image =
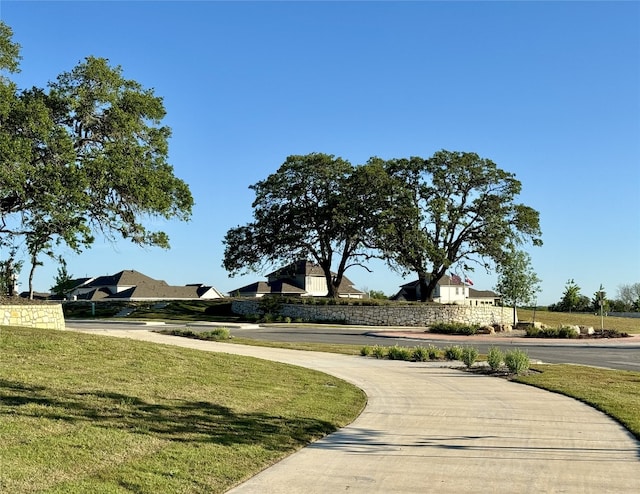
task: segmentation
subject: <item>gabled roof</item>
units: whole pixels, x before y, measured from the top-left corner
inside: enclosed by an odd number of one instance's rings
[[[439,280],[438,285],[441,286],[463,286],[464,284],[462,280],[458,281],[454,281],[449,275],[443,275],[441,279]],[[419,286],[419,279],[400,286],[402,288],[414,288]]]
[[[194,285],[188,286],[170,286],[165,283],[151,282],[144,282],[132,287],[121,291],[111,296],[112,299],[124,298],[129,299],[154,299],[158,298],[169,299],[192,299],[199,298],[198,291],[199,287]]]
[[[266,275],[268,278],[275,277],[292,277],[297,275],[314,276],[324,276],[324,272],[320,266],[310,261],[304,260],[299,260],[283,267],[273,272]]]
[[[259,281],[232,291],[231,293],[237,292],[241,294],[246,293],[264,294],[301,295],[306,293],[304,290],[294,285],[281,280],[271,282]]]
[[[488,298],[495,299],[500,298],[500,295],[490,290],[478,290],[471,288],[469,288],[469,298]]]
[[[139,284],[151,282],[158,284],[168,285],[165,281],[154,279],[134,270],[123,270],[113,275],[101,276],[93,279],[84,286],[90,287],[95,286],[97,287],[102,286],[135,286]]]

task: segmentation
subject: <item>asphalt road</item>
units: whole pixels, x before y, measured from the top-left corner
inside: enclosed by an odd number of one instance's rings
[[[440,347],[456,344],[471,344],[484,354],[491,345],[506,350],[520,348],[527,351],[531,359],[549,363],[571,363],[623,370],[640,371],[640,346],[614,342],[600,343],[596,340],[578,344],[567,344],[556,341],[548,343],[535,343],[530,340],[514,343],[512,338],[507,341],[496,338],[490,342],[466,341],[461,337],[444,340],[440,338],[431,340],[423,338],[417,339],[373,336],[373,328],[318,327],[281,327],[272,326],[256,328],[233,328],[231,331],[234,336],[266,341],[330,343],[360,345],[411,346],[433,344]],[[108,321],[93,322],[79,321],[66,321],[66,325],[71,328],[78,327],[84,329],[99,329],[116,325],[121,329],[150,329],[148,326]],[[165,327],[184,327],[185,324],[166,324]]]

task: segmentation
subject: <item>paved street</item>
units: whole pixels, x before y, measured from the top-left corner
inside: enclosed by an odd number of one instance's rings
[[[322,326],[304,327],[287,326],[281,327],[276,326],[262,327],[247,325],[241,327],[232,327],[233,336],[270,341],[331,343],[361,345],[393,345],[410,346],[434,344],[440,347],[455,344],[467,344],[475,346],[484,354],[490,346],[496,346],[506,350],[517,347],[526,350],[532,359],[550,363],[572,363],[623,370],[640,371],[640,337],[634,337],[632,343],[611,340],[607,341],[597,340],[582,340],[578,342],[568,343],[558,340],[537,341],[521,338],[516,339],[490,336],[469,338],[461,337],[456,338],[439,336],[428,337],[422,333],[421,338],[401,337],[380,337],[373,334],[385,334],[386,328],[357,328]],[[82,322],[70,320],[65,323],[70,328],[103,328],[105,324],[114,325],[121,328],[140,329],[149,329],[145,326],[128,323],[126,321]],[[164,326],[186,327],[184,323]]]

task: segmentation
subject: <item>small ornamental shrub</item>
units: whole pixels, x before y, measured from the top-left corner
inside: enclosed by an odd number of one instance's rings
[[[443,334],[466,335],[473,335],[477,333],[479,326],[477,325],[471,325],[459,323],[437,323],[429,327],[429,331],[433,333]]]
[[[462,347],[461,347],[457,345],[452,345],[454,346],[445,347],[444,352],[444,356],[446,360],[456,360],[458,361],[462,360]]]
[[[440,349],[433,345],[431,344],[427,346],[428,355],[430,360],[438,360],[442,357],[442,353]]]
[[[216,328],[216,329],[209,331],[199,333],[197,336],[199,339],[208,340],[214,340],[214,341],[231,339],[231,334],[229,328]]]
[[[529,369],[530,363],[529,357],[527,353],[519,349],[515,349],[506,353],[504,359],[506,365],[511,373],[516,374],[521,374],[525,372]]]
[[[382,359],[386,357],[386,352],[385,348],[379,345],[375,345],[372,350],[372,356],[378,359]]]
[[[388,359],[393,360],[401,360],[406,361],[411,360],[412,354],[411,350],[405,347],[401,347],[396,344],[388,349],[387,355]]]
[[[493,371],[498,371],[503,364],[504,360],[504,354],[499,348],[495,347],[490,347],[488,351],[487,358],[487,362],[489,366]]]
[[[360,351],[360,355],[363,356],[367,357],[371,355],[373,350],[371,346],[363,346]]]
[[[478,350],[473,347],[464,347],[462,350],[462,357],[461,359],[467,368],[471,368],[475,362],[478,356]]]
[[[418,346],[413,349],[412,357],[412,361],[413,360],[417,362],[424,362],[430,359],[429,354],[429,352],[427,348],[420,346]]]
[[[571,338],[576,338],[579,336],[573,327],[563,326],[561,327],[547,327],[542,329],[538,328],[532,327],[527,328],[525,333],[526,337],[543,338],[560,338],[564,339]]]
[[[284,322],[287,324],[290,324],[292,321],[291,317],[288,317],[288,316],[284,318]]]

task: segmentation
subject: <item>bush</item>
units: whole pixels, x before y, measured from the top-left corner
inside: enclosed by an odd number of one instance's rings
[[[495,347],[490,347],[488,351],[487,358],[487,362],[490,367],[493,371],[498,371],[503,364],[504,360],[504,354],[499,348]]]
[[[211,341],[226,340],[231,338],[230,329],[221,327],[214,330],[202,332],[197,332],[187,329],[178,329],[162,330],[158,333],[195,339]]]
[[[462,360],[462,347],[461,347],[457,345],[452,345],[454,346],[445,347],[444,352],[444,356],[446,360],[458,360],[458,361]]]
[[[478,350],[473,347],[466,347],[462,349],[462,356],[461,361],[470,369],[475,362],[478,356]]]
[[[429,327],[429,331],[433,333],[443,334],[466,335],[473,335],[477,333],[479,326],[475,325],[470,325],[459,323],[437,323]]]
[[[373,350],[372,347],[367,345],[367,346],[362,347],[360,351],[360,355],[363,356],[367,357],[371,355]]]
[[[412,361],[413,360],[417,362],[424,362],[430,359],[430,357],[429,352],[427,348],[420,346],[418,346],[413,349],[412,357]]]
[[[437,360],[441,358],[442,357],[442,353],[440,349],[439,348],[431,344],[427,346],[427,350],[429,355],[429,359],[432,360]]]
[[[384,347],[377,345],[375,345],[372,350],[372,354],[375,358],[380,359],[385,358],[386,354],[386,351]]]
[[[411,350],[405,347],[401,347],[397,345],[393,345],[395,346],[389,348],[387,353],[387,357],[391,360],[401,360],[406,361],[411,360],[412,354]]]
[[[527,353],[519,349],[515,349],[506,353],[504,359],[506,365],[511,373],[518,374],[524,373],[528,370],[530,365],[530,361],[529,357]]]
[[[196,335],[199,339],[208,340],[214,340],[214,341],[231,339],[231,334],[229,328],[217,328],[217,329],[200,333]]]
[[[526,337],[545,338],[577,338],[578,335],[573,328],[566,326],[556,328],[558,327],[549,327],[541,329],[533,327],[526,328]]]

